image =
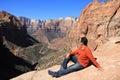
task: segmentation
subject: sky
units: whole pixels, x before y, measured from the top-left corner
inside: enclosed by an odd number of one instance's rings
[[[33,19],[37,19],[41,20],[52,19],[62,18],[71,17],[79,17],[80,15],[80,14],[85,7],[86,6],[91,2],[94,0],[0,0],[0,11],[3,10],[8,12],[16,16],[17,17],[22,16]],[[99,0],[100,2],[102,1],[106,1],[104,0]]]

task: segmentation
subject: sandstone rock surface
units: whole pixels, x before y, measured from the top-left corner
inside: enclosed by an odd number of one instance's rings
[[[68,43],[68,47],[71,46],[72,46],[71,49],[73,49],[79,46],[76,45],[79,44],[79,40],[78,42],[79,37],[86,36],[89,40],[89,44],[91,48],[92,52],[95,48],[95,45],[98,46],[104,43],[105,41],[106,43],[107,38],[113,37],[116,36],[120,36],[120,14],[119,16],[120,12],[120,1],[118,0],[110,0],[106,2],[98,2],[98,0],[93,0],[95,1],[87,5],[80,15],[80,16],[77,23],[76,24],[68,33],[66,37],[66,39]]]

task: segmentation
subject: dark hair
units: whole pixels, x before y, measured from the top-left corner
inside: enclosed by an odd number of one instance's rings
[[[88,41],[86,37],[82,37],[81,40],[81,42],[85,45],[87,45]]]

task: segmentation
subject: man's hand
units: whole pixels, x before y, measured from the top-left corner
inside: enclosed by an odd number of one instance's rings
[[[66,58],[69,58],[70,57],[70,53],[67,53]]]
[[[103,71],[103,68],[101,67],[97,69],[100,71]]]

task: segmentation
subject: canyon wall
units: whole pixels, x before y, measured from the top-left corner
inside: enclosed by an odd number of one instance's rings
[[[83,36],[86,36],[89,40],[89,45],[93,51],[94,49],[95,51],[96,47],[97,47],[107,41],[108,41],[108,38],[118,36],[120,36],[120,1],[118,0],[110,0],[106,2],[99,2],[96,0],[95,1],[87,5],[80,15],[80,16],[77,23],[74,26],[71,31],[67,33],[66,40],[70,43],[66,45],[70,46],[69,45],[73,46],[70,48],[75,48],[79,46],[79,38]]]

